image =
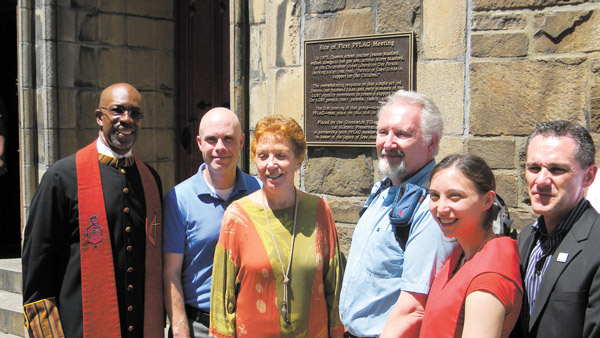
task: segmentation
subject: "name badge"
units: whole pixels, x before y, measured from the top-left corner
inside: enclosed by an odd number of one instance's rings
[[[567,261],[569,254],[567,253],[561,252],[558,254],[557,261],[563,263],[567,262]]]

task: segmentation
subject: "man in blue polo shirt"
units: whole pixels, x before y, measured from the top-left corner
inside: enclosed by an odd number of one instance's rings
[[[199,125],[198,145],[202,153],[204,162],[196,174],[173,188],[165,197],[163,209],[164,213],[163,219],[164,225],[163,244],[165,305],[171,325],[170,333],[174,337],[208,337],[211,281],[214,250],[220,234],[222,218],[225,210],[230,203],[259,189],[260,185],[258,180],[242,172],[236,164],[244,139],[238,118],[233,112],[225,108],[214,108],[205,114]]]
[[[354,232],[343,282],[339,305],[341,321],[348,330],[348,337],[418,337],[420,325],[428,293],[435,275],[452,250],[455,244],[444,237],[439,227],[429,211],[429,195],[417,208],[410,219],[411,226],[406,239],[397,239],[389,215],[394,205],[394,199],[403,183],[423,186],[435,164],[434,160],[442,134],[443,124],[441,115],[435,104],[423,94],[400,90],[388,98],[381,108],[378,117],[376,144],[380,170],[386,177],[374,186]]]

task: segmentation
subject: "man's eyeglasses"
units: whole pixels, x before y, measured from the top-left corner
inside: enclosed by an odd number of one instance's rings
[[[116,118],[121,118],[127,112],[129,112],[129,116],[134,120],[138,121],[143,119],[145,115],[143,112],[134,108],[115,107],[113,108],[99,107],[99,109],[103,109],[108,111],[109,112],[111,117]]]

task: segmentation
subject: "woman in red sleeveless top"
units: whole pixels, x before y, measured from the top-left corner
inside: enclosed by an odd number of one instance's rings
[[[495,197],[495,180],[492,172],[483,159],[470,155],[453,155],[443,159],[432,171],[430,190],[431,197],[430,210],[446,237],[458,239],[459,245],[444,265],[435,279],[429,294],[419,337],[435,338],[446,337],[508,337],[517,320],[521,308],[522,294],[518,250],[515,241],[508,237],[495,235],[492,230],[493,204]]]

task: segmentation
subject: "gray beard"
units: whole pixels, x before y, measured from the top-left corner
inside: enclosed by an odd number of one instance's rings
[[[381,173],[387,177],[393,180],[400,181],[405,177],[406,173],[406,166],[403,158],[398,165],[391,166],[387,159],[381,158],[380,157],[378,166]]]

